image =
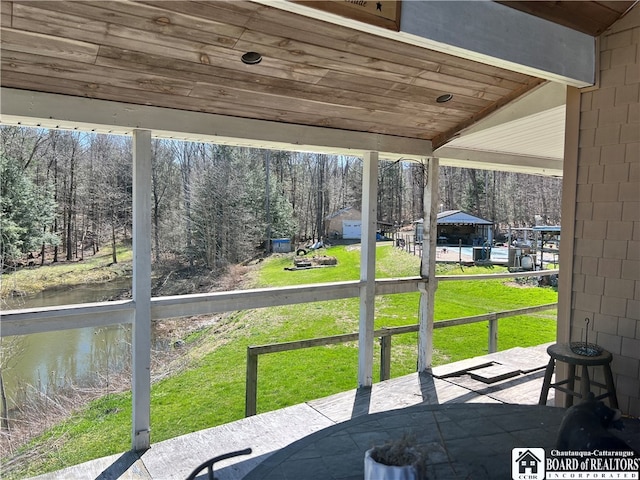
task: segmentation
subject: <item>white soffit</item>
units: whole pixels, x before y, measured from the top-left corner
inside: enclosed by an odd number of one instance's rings
[[[443,165],[463,166],[470,168],[505,170],[544,175],[561,176],[563,168],[565,121],[565,106],[563,105],[457,138],[437,150],[433,153],[440,158]]]
[[[558,84],[548,83],[517,99],[491,115],[473,125],[443,146],[435,150],[434,154],[441,159],[441,164],[471,168],[506,170],[545,175],[562,176],[564,149],[566,86]]]
[[[555,108],[473,133],[456,138],[447,144],[442,150],[454,148],[506,154],[562,160],[564,148],[565,114],[565,105],[555,107]],[[440,154],[442,149],[436,149],[436,154]]]

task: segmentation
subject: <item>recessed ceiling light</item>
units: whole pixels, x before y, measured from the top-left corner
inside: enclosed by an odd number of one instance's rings
[[[246,53],[242,55],[241,59],[243,63],[250,65],[252,65],[260,63],[262,59],[262,55],[260,53],[256,52],[246,52]]]
[[[451,94],[444,94],[437,97],[436,102],[439,103],[445,103],[449,101],[453,98],[453,95]]]

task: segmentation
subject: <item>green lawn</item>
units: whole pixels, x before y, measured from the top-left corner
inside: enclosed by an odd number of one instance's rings
[[[191,339],[197,346],[192,350],[190,366],[180,373],[155,383],[152,390],[152,443],[242,418],[244,414],[246,346],[356,332],[358,328],[358,299],[347,299],[239,312],[228,316],[223,324]],[[351,343],[261,356],[259,360],[258,412],[264,412],[354,388],[357,384],[357,344]],[[98,457],[128,450],[130,446],[131,395],[123,394],[96,401],[34,443],[43,454],[41,461],[33,461],[21,475],[34,475]],[[436,320],[440,320],[556,302],[558,294],[551,288],[521,288],[503,280],[440,282],[436,295],[435,312]],[[265,260],[256,273],[254,287],[277,286],[359,279],[359,252],[358,248],[341,246],[328,249],[327,254],[338,258],[338,267],[286,272],[284,268],[292,265],[292,256],[277,255]],[[434,364],[442,364],[487,353],[487,323],[483,323],[434,330]],[[498,346],[500,350],[518,346],[530,346],[555,340],[555,310],[537,314],[500,320]],[[417,324],[418,294],[400,294],[376,299],[376,327]],[[377,278],[411,276],[419,274],[419,259],[390,246],[377,248]],[[406,334],[393,337],[391,374],[398,377],[416,370],[417,334]],[[466,268],[464,274],[495,272],[501,269]],[[453,274],[461,270],[454,266],[439,273]],[[376,343],[374,365],[378,364],[379,350]],[[380,378],[376,367],[373,378]]]

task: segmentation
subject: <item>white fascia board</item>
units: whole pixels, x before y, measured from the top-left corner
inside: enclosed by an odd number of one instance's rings
[[[290,151],[300,151],[340,155],[361,156],[370,151],[378,152],[380,158],[392,160],[405,159],[418,161],[433,154],[431,141],[369,133],[283,123],[141,105],[8,88],[2,88],[0,92],[0,123],[36,127],[76,130],[125,135],[131,135],[134,129],[152,130],[152,137]]]
[[[531,174],[547,176],[562,177],[563,173],[563,160],[553,158],[526,156],[500,152],[484,151],[450,147],[445,146],[436,150],[435,154],[440,160],[440,165],[457,167]]]
[[[397,32],[333,14],[285,0],[253,0],[256,2],[365,32],[506,69],[580,88],[593,85],[595,81],[596,51],[595,38],[577,31],[491,1],[434,1],[406,0],[402,2],[400,27],[401,31]]]

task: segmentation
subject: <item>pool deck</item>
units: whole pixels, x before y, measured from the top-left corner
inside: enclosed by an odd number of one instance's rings
[[[356,389],[248,418],[152,444],[151,448],[142,454],[127,452],[94,460],[55,472],[35,477],[40,480],[77,479],[184,479],[199,465],[210,458],[225,453],[252,447],[252,454],[225,460],[215,465],[215,477],[220,480],[240,480],[268,458],[277,453],[298,440],[314,438],[312,434],[360,417],[367,418],[372,414],[388,411],[390,417],[397,414],[399,409],[421,405],[436,408],[453,404],[494,404],[537,405],[548,357],[546,349],[549,344],[528,348],[516,348],[433,368],[429,373],[407,375],[375,384],[370,388]],[[636,435],[636,449],[640,438],[640,421],[628,435]],[[550,435],[557,429],[557,425],[544,425]],[[561,415],[553,413],[554,423],[558,423]],[[548,405],[553,405],[553,389],[549,396]],[[206,471],[197,478],[206,479]],[[548,408],[558,413],[562,409]],[[529,420],[536,421],[533,412]]]

